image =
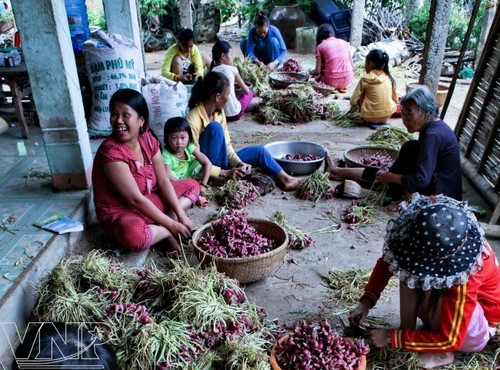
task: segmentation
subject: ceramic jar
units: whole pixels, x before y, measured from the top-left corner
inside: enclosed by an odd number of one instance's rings
[[[287,49],[296,49],[296,29],[305,26],[305,15],[301,8],[297,5],[289,5],[287,6],[275,6],[269,15],[270,24],[278,28],[285,42]]]

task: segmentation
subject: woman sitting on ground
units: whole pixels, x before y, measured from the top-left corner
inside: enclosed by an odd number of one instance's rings
[[[335,165],[328,155],[326,159],[326,170],[329,171],[331,179],[342,178],[354,180],[363,180],[372,183],[376,180],[380,182],[389,184],[389,195],[395,201],[399,201],[402,196],[418,192],[425,195],[443,194],[458,200],[462,200],[462,180],[460,162],[460,152],[457,139],[450,127],[443,121],[438,118],[438,108],[433,95],[426,86],[420,86],[407,93],[401,100],[403,122],[409,133],[419,132],[419,140],[410,140],[401,147],[398,157],[388,170],[378,170],[374,168],[341,168]]]
[[[365,58],[365,70],[367,74],[362,77],[358,83],[351,97],[350,102],[352,111],[359,110],[365,125],[375,129],[386,122],[397,109],[397,104],[398,100],[395,86],[395,82],[389,70],[389,56],[385,51],[377,49],[372,49]]]
[[[194,34],[192,30],[184,27],[180,32],[177,38],[177,43],[169,47],[165,53],[164,60],[161,70],[161,75],[173,81],[179,81],[185,84],[192,84],[196,81],[198,77],[203,76],[204,70],[204,65],[209,65],[208,61],[204,60],[198,48],[194,43]]]
[[[344,92],[351,83],[354,76],[354,69],[352,59],[350,46],[345,40],[335,37],[335,32],[331,24],[325,23],[318,28],[316,36],[316,68],[309,73],[313,76],[318,76],[320,81],[342,92]]]
[[[243,55],[249,57],[252,61],[260,66],[265,66],[271,69],[274,69],[282,64],[287,52],[286,46],[280,31],[274,26],[269,24],[269,20],[263,12],[258,12],[254,21],[254,25],[250,30],[246,39],[241,39],[240,46]]]
[[[152,245],[165,240],[175,252],[180,250],[178,240],[179,236],[189,238],[193,224],[186,215],[184,209],[190,208],[198,198],[200,189],[198,183],[192,179],[180,180],[173,186],[167,174],[160,151],[160,144],[150,131],[148,106],[142,94],[132,89],[120,89],[112,95],[109,105],[112,135],[102,142],[95,156],[92,174],[95,207],[99,224],[107,234],[117,240],[123,248],[137,252],[148,248]]]
[[[455,351],[478,352],[484,348],[500,323],[500,266],[493,250],[485,239],[484,234],[472,211],[463,203],[442,195],[428,198],[415,193],[411,200],[401,208],[401,213],[388,223],[383,253],[374,267],[359,304],[350,314],[349,321],[357,327],[363,323],[370,309],[374,307],[390,278],[394,275],[400,280],[400,327],[396,329],[370,329],[371,342],[378,347],[402,348],[408,351],[418,353],[422,367],[428,369],[453,363]],[[416,329],[417,315],[425,326],[421,329]]]
[[[222,73],[210,71],[204,78],[199,80],[193,88],[189,104],[190,110],[186,118],[190,123],[194,143],[209,159],[212,164],[211,177],[221,181],[226,181],[230,179],[240,179],[244,176],[249,174],[251,166],[261,168],[265,174],[277,180],[283,190],[290,191],[296,189],[299,184],[298,180],[288,175],[278,164],[269,152],[261,145],[249,146],[236,152],[231,143],[225,115],[223,109],[229,98],[230,90],[229,81]]]
[[[225,115],[228,122],[235,121],[241,118],[245,112],[246,109],[251,102],[253,97],[253,92],[250,90],[241,77],[237,68],[232,65],[233,56],[230,44],[226,41],[221,40],[215,43],[212,49],[212,71],[223,73],[229,79],[230,93],[229,98],[224,108]],[[241,94],[237,99],[235,92],[235,83],[241,90]]]

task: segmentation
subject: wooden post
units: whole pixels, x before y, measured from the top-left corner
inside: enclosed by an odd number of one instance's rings
[[[300,54],[312,54],[315,52],[316,44],[316,37],[317,27],[301,27],[296,29],[296,52]]]

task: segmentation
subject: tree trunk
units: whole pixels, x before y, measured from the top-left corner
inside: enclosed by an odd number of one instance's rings
[[[353,0],[353,6],[351,20],[350,42],[353,47],[357,47],[361,46],[362,35],[363,31],[363,22],[365,10],[365,0]]]
[[[427,86],[434,95],[436,95],[438,87],[448,33],[450,16],[452,4],[452,0],[432,0],[429,15],[430,19],[428,24],[422,64],[422,68],[420,76],[419,83]]]
[[[482,26],[479,42],[477,54],[477,59],[478,61],[481,55],[487,38],[497,9],[497,0],[487,0],[485,6],[485,11]]]
[[[180,0],[179,3],[180,15],[180,19],[181,27],[185,27],[190,29],[193,30],[192,10],[191,5],[191,0]]]

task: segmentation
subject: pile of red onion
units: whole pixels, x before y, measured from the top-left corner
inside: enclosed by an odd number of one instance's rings
[[[212,222],[208,233],[200,238],[197,244],[199,248],[214,256],[222,258],[239,258],[259,255],[273,250],[276,246],[274,241],[265,237],[257,232],[255,228],[249,224],[246,212],[240,211],[230,210],[220,218]]]
[[[286,60],[283,65],[279,70],[279,72],[302,72],[303,70],[299,60],[297,59],[291,58],[287,60]]]
[[[321,157],[313,154],[307,154],[303,155],[299,154],[287,154],[280,159],[282,159],[292,161],[312,161],[316,160],[321,159]]]
[[[303,322],[296,326],[291,334],[283,341],[276,346],[276,357],[281,368],[285,370],[310,370],[314,369],[323,370],[338,370],[357,369],[361,363],[361,357],[369,352],[369,347],[365,344],[363,340],[348,340],[341,337],[338,333],[333,330],[328,322],[325,321],[320,323],[316,322],[311,323]]]

